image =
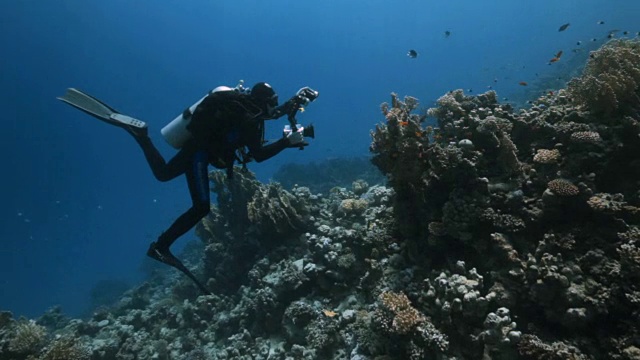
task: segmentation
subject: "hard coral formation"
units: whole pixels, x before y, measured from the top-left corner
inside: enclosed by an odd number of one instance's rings
[[[640,317],[640,119],[632,108],[631,82],[623,82],[600,94],[587,92],[589,86],[629,76],[635,54],[638,44],[634,42],[609,44],[597,54],[583,77],[566,89],[536,99],[530,108],[517,110],[498,102],[495,91],[467,97],[461,89],[445,94],[432,109],[420,112],[417,98],[392,95],[390,104],[382,104],[382,121],[372,133],[372,163],[389,178],[387,186],[370,179],[343,179],[319,194],[314,181],[295,185],[260,184],[251,173],[239,171],[231,182],[218,170],[210,176],[217,202],[195,230],[201,242],[188,245],[182,258],[215,294],[202,296],[191,282],[171,269],[155,272],[147,282],[125,293],[112,308],[97,308],[88,320],[66,319],[56,310],[33,322],[13,319],[9,313],[0,313],[0,358],[31,360],[89,355],[92,360],[125,359],[253,359],[257,360],[326,359],[370,360],[375,359],[637,359]],[[614,93],[617,105],[607,102]],[[610,68],[614,75],[599,76]],[[317,163],[317,170],[332,166]]]
[[[558,163],[561,157],[559,150],[555,149],[550,150],[546,149],[538,149],[533,159],[534,163],[545,164],[554,164]]]
[[[569,95],[575,99],[577,105],[583,106],[595,113],[610,114],[619,110],[625,112],[640,106],[640,39],[631,40],[614,39],[596,51],[592,52],[582,75],[570,81],[568,85]]]
[[[554,179],[547,184],[548,189],[554,193],[559,196],[574,196],[579,194],[579,188],[569,181],[565,179]]]
[[[493,295],[484,297],[489,305],[504,307],[524,325],[512,328],[509,322],[501,333],[516,331],[508,347],[492,346],[500,341],[488,340],[483,349],[464,343],[465,349],[491,357],[514,358],[516,349],[524,358],[545,358],[553,353],[575,354],[575,358],[625,358],[630,352],[627,340],[639,334],[635,322],[640,319],[638,289],[631,279],[638,279],[638,237],[633,234],[640,220],[638,216],[640,173],[636,167],[640,162],[640,120],[632,110],[637,104],[638,41],[611,42],[594,54],[582,77],[572,82],[569,89],[546,95],[534,101],[530,109],[515,111],[510,106],[498,104],[494,93],[490,92],[474,97],[457,90],[443,96],[427,114],[435,118],[436,126],[416,129],[429,133],[428,140],[415,138],[416,128],[409,132],[398,131],[387,116],[373,134],[373,161],[388,177],[397,194],[394,215],[411,263],[441,268],[457,258],[490,276],[485,288],[495,288]],[[419,295],[416,307],[442,332],[448,335],[464,304],[461,298],[437,302],[454,311],[444,318],[430,310],[434,306]],[[411,123],[411,115],[394,94],[392,102],[403,111],[394,111],[393,120]],[[482,338],[479,333],[469,332],[468,327],[480,323],[481,319],[463,317],[466,334]],[[600,93],[592,91],[593,79],[610,88]],[[450,349],[460,349],[459,338],[450,337]],[[437,283],[430,282],[428,294],[436,293]],[[595,323],[618,324],[604,327],[589,327]],[[488,317],[486,305],[478,313]],[[402,160],[392,163],[388,159],[392,156]],[[628,321],[622,313],[634,315]],[[538,339],[552,339],[548,344]],[[462,358],[475,358],[463,353]]]

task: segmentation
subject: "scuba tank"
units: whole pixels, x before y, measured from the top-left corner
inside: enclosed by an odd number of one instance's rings
[[[161,133],[164,138],[170,145],[176,149],[180,149],[193,136],[187,127],[191,121],[192,115],[199,104],[207,97],[213,93],[227,91],[234,91],[242,93],[245,93],[250,90],[243,86],[243,80],[240,80],[239,84],[234,88],[226,86],[220,86],[216,87],[192,105],[183,111],[183,112],[161,129]]]

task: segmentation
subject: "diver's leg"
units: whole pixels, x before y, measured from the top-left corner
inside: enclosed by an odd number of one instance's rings
[[[156,179],[163,182],[171,180],[187,171],[193,151],[186,147],[182,149],[167,163],[152,142],[149,136],[133,136],[142,149],[145,157]]]
[[[192,228],[205,216],[210,212],[210,199],[208,175],[208,157],[206,151],[201,150],[194,153],[191,168],[185,172],[190,193],[192,200],[192,207],[183,214],[158,238],[157,242],[152,243],[147,254],[151,257],[155,259],[173,266],[177,260],[169,251],[170,246],[181,236]]]

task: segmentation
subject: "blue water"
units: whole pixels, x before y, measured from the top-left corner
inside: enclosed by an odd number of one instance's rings
[[[389,99],[390,92],[418,97],[426,106],[450,89],[463,88],[479,93],[493,85],[501,97],[515,96],[523,90],[518,81],[535,82],[535,75],[561,70],[577,40],[603,39],[611,29],[639,32],[640,2],[635,0],[453,1],[353,1],[335,0],[313,1],[177,1],[45,1],[0,1],[0,95],[2,134],[0,148],[4,163],[1,190],[0,225],[0,309],[34,317],[58,303],[68,315],[80,315],[89,308],[89,292],[99,280],[114,279],[134,283],[142,278],[141,268],[148,245],[191,204],[183,178],[161,184],[154,179],[137,145],[124,131],[107,125],[55,100],[69,87],[81,88],[122,112],[149,122],[153,139],[167,159],[176,152],[160,137],[159,129],[212,88],[219,85],[234,86],[242,78],[250,85],[260,80],[270,82],[284,101],[304,85],[318,89],[321,95],[298,120],[316,124],[316,138],[305,151],[289,150],[266,162],[249,166],[265,182],[281,164],[368,154],[369,132],[380,119],[379,104]],[[269,136],[277,137],[286,120],[270,123]],[[546,63],[560,48],[565,51],[562,61],[551,66]],[[405,56],[409,48],[419,51],[416,60]],[[177,242],[178,247],[194,237],[191,232]],[[569,30],[558,32],[559,26],[570,21]]]

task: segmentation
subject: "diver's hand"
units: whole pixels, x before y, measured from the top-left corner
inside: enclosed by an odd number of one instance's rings
[[[304,142],[303,132],[303,128],[301,126],[298,131],[294,132],[292,131],[286,134],[286,138],[288,141],[290,146],[291,145],[299,145]]]

